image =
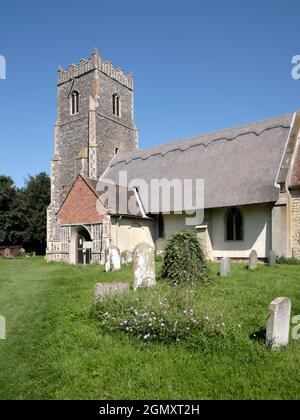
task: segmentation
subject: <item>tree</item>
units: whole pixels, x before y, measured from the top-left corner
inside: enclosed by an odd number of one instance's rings
[[[22,234],[24,244],[27,250],[31,251],[33,250],[40,254],[44,253],[46,247],[47,221],[47,208],[50,203],[50,177],[44,172],[43,172],[35,176],[29,176],[25,183],[25,187],[21,193],[20,202],[21,208],[20,213],[24,212],[25,228]]]
[[[16,189],[14,185],[14,181],[10,177],[6,176],[0,176],[0,244],[7,244],[7,245],[11,244],[10,232],[12,227],[13,221],[11,214],[14,208],[14,204],[16,196]]]
[[[43,172],[35,176],[29,176],[25,183],[25,188],[16,188],[12,179],[6,176],[0,176],[0,244],[7,245],[23,245],[27,251],[35,251],[40,254],[44,253],[46,245],[46,237],[47,221],[46,214],[47,208],[50,202],[50,177]]]

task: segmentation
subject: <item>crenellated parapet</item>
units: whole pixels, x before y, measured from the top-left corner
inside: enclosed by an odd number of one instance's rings
[[[60,65],[58,71],[58,85],[65,83],[82,75],[89,72],[97,69],[108,76],[130,89],[133,90],[133,75],[131,74],[125,75],[121,69],[114,67],[110,61],[106,61],[101,58],[96,49],[95,49],[92,55],[89,59],[82,59],[79,64],[71,64],[67,69],[63,69]]]

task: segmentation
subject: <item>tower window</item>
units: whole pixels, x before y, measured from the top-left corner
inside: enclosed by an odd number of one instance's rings
[[[71,115],[77,114],[79,111],[79,92],[77,91],[73,91],[71,97]]]
[[[113,94],[112,100],[112,104],[113,114],[114,115],[118,117],[122,116],[121,115],[121,103],[120,98],[118,94]]]
[[[242,241],[243,239],[243,220],[241,212],[238,208],[231,208],[227,211],[225,223],[226,223],[226,240],[229,241]]]
[[[115,149],[115,155],[117,155],[119,151],[119,148],[117,146]]]

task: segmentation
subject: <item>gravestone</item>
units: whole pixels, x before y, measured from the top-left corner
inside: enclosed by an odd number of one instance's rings
[[[0,248],[0,255],[6,258],[11,259],[19,258],[25,254],[25,250],[20,246],[3,246],[1,247]],[[23,252],[24,250],[24,254]]]
[[[268,316],[266,336],[266,345],[272,348],[276,348],[288,345],[289,339],[290,320],[291,314],[291,308],[292,304],[290,299],[285,297],[280,297],[272,301],[268,311]]]
[[[133,255],[133,260],[134,282],[134,290],[143,287],[152,287],[156,285],[155,270],[155,253],[154,249],[147,244],[143,243],[137,246],[134,250]]]
[[[20,248],[22,249],[19,249],[19,255],[20,257],[24,257],[26,253],[25,249],[24,248]]]
[[[277,256],[275,252],[272,249],[269,254],[269,258],[268,261],[270,266],[276,265],[277,260]]]
[[[104,284],[100,283],[97,283],[94,288],[94,303],[95,305],[100,301],[109,296],[115,295],[117,294],[128,293],[129,291],[129,287],[128,283],[120,282],[116,283],[108,283]]]
[[[231,270],[231,262],[230,258],[226,257],[222,259],[220,263],[220,275],[221,277],[225,277],[229,275]]]
[[[111,246],[106,250],[105,259],[105,270],[106,272],[111,271],[117,271],[121,269],[121,260],[120,251],[117,247],[113,246]]]
[[[12,253],[10,248],[5,248],[3,254],[4,258],[8,258],[8,259],[12,258]]]
[[[127,265],[132,263],[133,257],[133,256],[132,252],[131,252],[127,250],[125,251],[121,254],[122,261],[122,265],[123,264]]]
[[[253,269],[257,268],[258,262],[257,252],[254,250],[252,250],[249,256],[249,260],[248,267],[249,270],[255,270]]]

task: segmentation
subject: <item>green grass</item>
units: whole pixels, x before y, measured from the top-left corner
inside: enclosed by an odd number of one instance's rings
[[[100,266],[90,266],[85,268],[73,267],[62,264],[47,264],[39,257],[12,261],[0,259],[0,315],[6,316],[7,328],[7,339],[0,341],[0,399],[298,399],[300,395],[299,367],[300,361],[300,342],[291,340],[289,347],[280,351],[270,351],[260,342],[249,337],[265,328],[267,309],[273,299],[280,296],[292,297],[294,315],[300,314],[300,270],[298,266],[283,265],[272,267],[261,266],[253,272],[247,271],[242,264],[234,264],[230,278],[220,279],[217,275],[218,265],[212,265],[213,281],[209,287],[199,287],[196,305],[202,312],[212,316],[223,315],[225,322],[242,324],[236,343],[225,339],[220,347],[207,353],[183,344],[168,344],[152,343],[145,345],[137,338],[128,336],[122,332],[109,333],[102,328],[99,322],[90,315],[93,287],[96,282],[131,281],[131,268],[129,267],[118,273],[105,274]]]

